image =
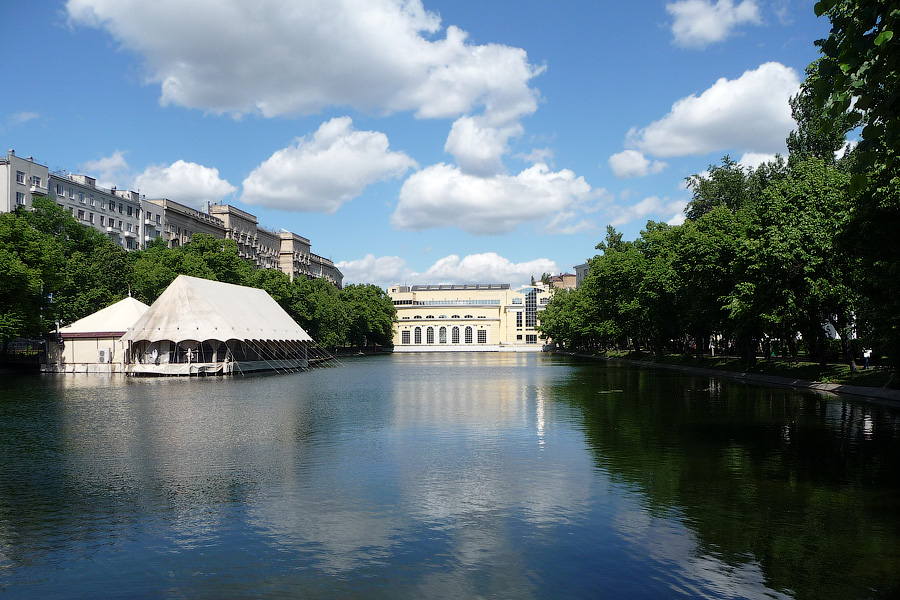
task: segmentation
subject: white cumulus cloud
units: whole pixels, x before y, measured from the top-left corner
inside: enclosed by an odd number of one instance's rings
[[[710,152],[735,149],[745,152],[768,153],[783,151],[787,135],[795,127],[788,100],[799,91],[800,82],[796,71],[779,63],[769,62],[732,80],[722,78],[699,96],[693,95],[678,100],[666,116],[639,130],[630,130],[627,136],[626,144],[648,154],[663,157],[706,154]]]
[[[313,135],[298,139],[289,147],[278,151],[251,172],[243,183],[242,201],[281,209],[332,214],[344,203],[360,195],[367,186],[376,182],[403,176],[407,170],[416,166],[415,161],[403,152],[390,152],[388,137],[382,132],[354,130],[350,117],[339,117],[323,123]]]
[[[666,5],[666,9],[673,17],[672,30],[675,45],[702,48],[712,43],[722,41],[730,35],[736,26],[743,24],[761,24],[759,10],[754,0],[744,0],[737,5],[731,0],[719,0],[715,2],[708,0],[680,0]]]
[[[174,0],[67,0],[66,9],[72,24],[105,29],[123,46],[142,58],[148,82],[161,86],[161,104],[174,104],[224,114],[260,114],[264,116],[311,114],[329,106],[347,106],[378,113],[413,111],[420,117],[455,118],[478,110],[500,121],[514,120],[537,109],[537,91],[529,87],[529,81],[544,69],[530,65],[524,50],[498,44],[474,45],[464,31],[449,25],[443,34],[439,15],[425,10],[420,0],[287,0],[253,3],[242,0],[193,0],[190,4]]]
[[[493,252],[469,255],[461,259],[458,255],[450,255],[439,260],[423,273],[417,273],[412,275],[417,283],[509,283],[514,285],[529,283],[532,276],[538,278],[544,273],[558,273],[558,267],[554,261],[542,258],[520,263],[515,263]]]
[[[125,152],[117,149],[109,156],[86,162],[81,166],[86,173],[97,179],[99,185],[106,188],[119,187],[127,187],[131,181],[130,168],[125,158]]]
[[[218,169],[182,160],[178,160],[169,166],[149,166],[134,179],[134,187],[149,198],[165,197],[187,205],[196,206],[206,202],[218,202],[236,191],[236,187],[219,177]]]
[[[627,150],[610,156],[608,162],[617,178],[627,178],[642,177],[652,174],[659,173],[667,167],[666,163],[659,161],[651,161],[645,157],[642,153],[635,150]]]
[[[764,163],[771,162],[776,159],[776,154],[762,153],[754,153],[750,152],[742,155],[738,162],[741,165],[746,168],[756,169],[757,168]]]
[[[376,257],[372,254],[367,254],[364,258],[350,261],[341,261],[335,264],[344,276],[344,284],[359,283],[365,284],[371,283],[385,288],[392,283],[403,282],[408,271],[406,260],[396,256],[388,256]]]
[[[632,205],[625,206],[621,205],[613,205],[608,208],[610,224],[617,227],[625,225],[637,220],[645,221],[650,220],[664,221],[673,224],[680,224],[683,220],[683,212],[687,204],[686,200],[676,200],[662,199],[656,196],[650,196]]]
[[[401,190],[399,203],[392,217],[393,226],[401,229],[422,230],[435,227],[457,227],[474,234],[498,234],[510,232],[522,223],[552,219],[555,215],[579,208],[594,196],[590,185],[570,170],[552,171],[544,164],[536,164],[514,176],[502,175],[479,177],[467,174],[455,166],[443,164],[430,166],[415,173],[405,181]]]

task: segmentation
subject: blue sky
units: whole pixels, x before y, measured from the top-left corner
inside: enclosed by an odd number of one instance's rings
[[[797,92],[805,67],[818,56],[813,42],[828,35],[829,21],[814,17],[812,0],[682,0],[633,2],[505,0],[292,0],[251,3],[240,0],[70,0],[66,2],[4,2],[0,22],[5,55],[0,67],[5,89],[0,105],[0,137],[8,147],[51,167],[96,176],[99,182],[199,207],[208,202],[231,203],[257,215],[262,226],[287,229],[312,239],[313,251],[336,261],[349,283],[501,282],[519,284],[544,272],[566,272],[593,255],[609,223],[633,240],[649,219],[677,223],[690,196],[683,180],[729,154],[750,167],[785,149],[784,139],[793,127],[786,99]]]

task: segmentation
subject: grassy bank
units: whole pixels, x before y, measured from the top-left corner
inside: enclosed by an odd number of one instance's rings
[[[817,362],[809,362],[801,358],[797,360],[772,359],[768,360],[761,359],[751,364],[732,356],[704,356],[700,358],[693,355],[671,354],[660,357],[648,353],[622,352],[606,352],[597,355],[613,358],[698,367],[745,373],[749,372],[802,380],[806,381],[878,388],[900,389],[900,380],[891,370],[884,368],[861,369],[855,374],[851,373],[849,366],[841,363],[827,363],[824,367]]]

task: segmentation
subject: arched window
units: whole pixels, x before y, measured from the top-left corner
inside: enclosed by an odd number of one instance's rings
[[[461,317],[458,314],[456,315],[452,315],[451,318],[454,319],[458,319]]]
[[[414,343],[418,345],[422,344],[422,331],[421,327],[416,327],[414,331]]]
[[[471,326],[465,328],[464,337],[465,335],[465,343],[468,344],[472,344],[473,342],[473,330]]]
[[[460,336],[459,327],[453,327],[451,333],[451,339],[453,344],[458,344],[460,341]]]
[[[426,343],[429,344],[434,344],[435,339],[434,338],[434,328],[429,326],[426,330]]]
[[[443,326],[439,328],[438,335],[438,342],[441,344],[446,344],[447,342],[447,328]]]

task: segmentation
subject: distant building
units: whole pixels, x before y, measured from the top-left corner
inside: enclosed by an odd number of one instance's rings
[[[536,329],[539,313],[549,301],[550,291],[537,285],[512,289],[509,284],[474,284],[470,285],[438,285],[394,286],[387,291],[397,311],[397,326],[393,339],[395,352],[436,351],[537,351],[542,349],[539,333]]]
[[[576,286],[576,274],[565,273],[549,277],[548,286],[558,289],[574,289]]]
[[[331,260],[311,253],[308,239],[284,230],[277,232],[260,227],[254,215],[229,205],[210,205],[207,212],[195,209],[167,198],[147,199],[137,192],[97,187],[95,178],[85,175],[50,170],[32,159],[19,157],[10,149],[6,157],[0,157],[0,212],[10,212],[20,207],[30,208],[34,196],[48,196],[80,222],[106,234],[118,245],[127,250],[141,249],[157,238],[162,237],[170,248],[184,246],[194,233],[204,233],[220,239],[233,239],[238,245],[240,256],[255,263],[258,268],[279,269],[293,278],[299,276],[326,279],[338,287],[342,286],[343,275]]]
[[[588,274],[590,270],[590,264],[591,263],[587,262],[580,265],[575,266],[576,287],[580,287],[583,281]]]

